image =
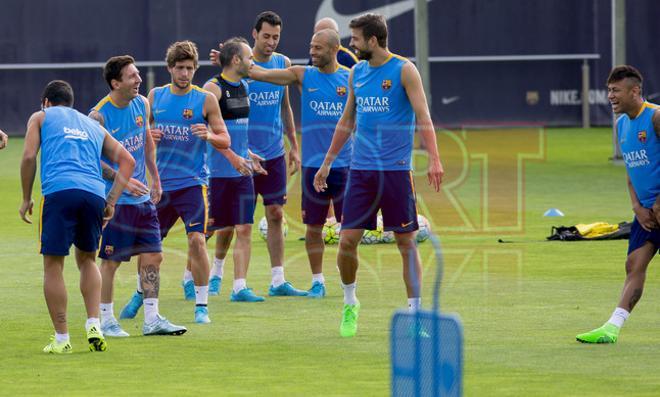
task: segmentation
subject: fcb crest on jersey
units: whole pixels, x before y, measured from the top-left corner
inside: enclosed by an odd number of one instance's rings
[[[186,108],[183,110],[183,114],[182,114],[184,119],[188,119],[189,120],[193,118],[193,110],[191,109]]]
[[[647,132],[645,131],[639,131],[637,135],[638,136],[638,140],[643,144],[645,144],[647,140]]]
[[[112,255],[114,252],[114,246],[108,245],[106,245],[104,250],[106,255]]]
[[[135,124],[140,128],[144,126],[144,120],[142,115],[138,115],[135,119]]]
[[[384,89],[382,90],[387,90],[391,88],[392,84],[392,81],[388,79],[384,80],[383,79],[381,86]]]
[[[342,96],[342,97],[346,95],[347,91],[346,86],[338,86],[336,89],[336,91],[337,95]]]

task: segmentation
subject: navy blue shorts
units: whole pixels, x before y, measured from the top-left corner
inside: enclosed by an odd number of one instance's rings
[[[348,179],[343,208],[342,229],[366,229],[375,230],[377,226],[377,213],[381,209],[383,218],[384,230],[399,233],[405,233],[418,230],[415,190],[411,171],[388,171],[350,170]]]
[[[160,226],[155,205],[150,201],[138,204],[116,206],[114,216],[103,231],[101,242],[100,258],[120,262],[130,261],[131,256],[143,253],[156,253],[162,251],[160,233]]]
[[[629,239],[628,254],[629,256],[632,252],[641,247],[648,241],[649,241],[655,245],[656,250],[660,253],[660,229],[654,229],[650,232],[643,229],[635,217],[631,226],[631,233]]]
[[[41,244],[40,253],[44,255],[55,256],[67,256],[72,244],[82,251],[87,252],[97,252],[102,229],[105,200],[97,195],[78,189],[69,189],[48,194],[43,198],[40,225],[40,240]]]
[[[208,229],[215,230],[225,227],[246,224],[253,224],[253,219],[255,207],[255,197],[253,180],[251,176],[240,176],[242,177],[222,178],[210,178],[209,212]]]
[[[315,175],[319,168],[303,167],[301,183],[302,185],[302,196],[301,203],[303,224],[320,225],[325,224],[331,200],[333,205],[336,219],[341,219],[344,194],[349,171],[348,167],[331,169],[327,179],[327,189],[323,192],[316,192],[313,185]]]
[[[184,222],[186,233],[197,232],[206,233],[207,215],[207,188],[204,184],[171,191],[164,191],[160,201],[156,206],[160,229],[161,239],[165,238],[171,228],[180,217]]]
[[[268,173],[268,175],[255,174],[253,177],[255,194],[255,200],[257,195],[261,195],[265,206],[274,204],[283,205],[286,203],[286,195],[287,171],[285,157],[284,155],[279,157],[262,162],[262,166]]]

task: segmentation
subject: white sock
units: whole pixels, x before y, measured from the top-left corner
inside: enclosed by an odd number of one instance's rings
[[[416,311],[420,309],[421,307],[421,298],[408,298],[408,307],[410,311]]]
[[[193,279],[192,272],[186,269],[184,272],[184,274],[183,279],[184,283],[188,281],[193,281]]]
[[[271,267],[272,280],[271,285],[274,287],[278,287],[286,282],[285,278],[284,277],[284,270],[283,266],[279,266]]]
[[[95,318],[91,317],[87,319],[85,325],[85,329],[88,330],[92,327],[95,326],[99,332],[101,328],[100,326],[100,322],[99,318]]]
[[[608,322],[620,328],[622,327],[625,321],[626,321],[630,314],[627,310],[623,309],[624,308],[617,307],[614,311]]]
[[[137,277],[137,292],[142,293],[143,293],[142,287],[141,284],[141,278],[139,273],[138,272],[136,279]]]
[[[113,304],[112,302],[110,303],[101,303],[100,306],[100,317],[102,321],[106,321],[111,319],[114,318],[113,308]]]
[[[325,284],[325,279],[322,272],[317,274],[312,274],[312,284],[314,284],[314,282],[318,282],[322,284]]]
[[[211,276],[217,276],[221,278],[223,277],[224,264],[225,260],[226,259],[222,259],[214,258],[212,270],[211,268]]]
[[[196,305],[202,305],[206,306],[208,303],[208,285],[204,286],[195,286]]]
[[[342,282],[342,287],[344,291],[344,303],[346,304],[353,305],[357,304],[358,301],[356,295],[356,282],[355,282],[351,284],[343,284]]]
[[[69,342],[70,338],[68,333],[63,334],[55,333],[55,338],[57,343],[60,343]]]
[[[158,308],[158,298],[148,298],[144,300],[144,318],[145,324],[150,324],[156,320],[159,313]]]
[[[244,279],[235,279],[233,282],[233,289],[234,293],[237,293],[243,289],[247,288],[246,287],[246,279],[242,278]]]

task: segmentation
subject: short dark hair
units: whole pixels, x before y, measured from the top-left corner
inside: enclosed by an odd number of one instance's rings
[[[41,100],[42,104],[46,98],[54,106],[64,105],[62,106],[72,107],[74,102],[74,95],[72,87],[68,82],[61,80],[55,80],[50,82],[46,85],[42,94]]]
[[[372,37],[376,37],[379,46],[383,48],[387,48],[387,39],[388,33],[386,21],[383,15],[372,13],[367,13],[351,20],[349,24],[349,28],[356,29],[361,29],[363,35],[366,41]]]
[[[112,90],[111,80],[122,81],[122,77],[121,72],[124,67],[131,64],[135,64],[135,59],[129,55],[113,56],[107,61],[104,67],[103,74],[104,78]]]
[[[233,38],[226,40],[223,44],[220,50],[219,59],[222,67],[226,67],[230,65],[234,57],[241,54],[243,44],[249,45],[248,41],[242,37],[233,37]]]
[[[255,21],[254,28],[257,32],[261,31],[263,23],[265,22],[273,26],[282,26],[282,21],[279,15],[272,11],[264,11],[258,15]]]
[[[607,84],[617,82],[626,79],[626,78],[631,79],[634,84],[641,87],[643,82],[643,78],[641,74],[637,69],[632,66],[628,65],[621,65],[612,69],[607,80]]]

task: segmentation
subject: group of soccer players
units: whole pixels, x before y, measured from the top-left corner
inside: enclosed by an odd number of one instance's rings
[[[253,218],[258,194],[262,197],[268,224],[267,245],[273,274],[267,295],[325,297],[326,289],[322,268],[324,245],[321,231],[330,210],[343,223],[337,259],[344,299],[339,335],[350,338],[356,334],[360,305],[356,295],[357,247],[365,229],[375,229],[378,211],[382,212],[384,228],[393,232],[401,255],[409,309],[420,308],[421,262],[414,239],[418,226],[411,164],[414,132],[419,132],[428,149],[428,182],[438,192],[443,176],[434,130],[419,74],[413,63],[388,51],[386,19],[377,14],[365,14],[350,21],[352,54],[341,45],[335,21],[319,20],[310,43],[311,66],[292,66],[288,58],[276,52],[282,30],[282,20],[269,10],[258,15],[253,30],[254,45],[239,37],[227,40],[209,54],[222,70],[200,88],[192,83],[200,60],[195,44],[187,40],[171,44],[165,55],[171,83],[152,89],[146,98],[138,93],[142,81],[133,57],[126,55],[109,58],[102,73],[111,91],[86,116],[72,109],[74,92],[69,84],[60,80],[48,83],[42,96],[42,109],[29,119],[21,170],[24,200],[19,213],[27,223],[33,208],[31,194],[35,176],[37,153],[41,150],[42,195],[40,229],[41,252],[44,257],[44,293],[56,334],[43,350],[48,353],[71,353],[66,314],[67,295],[62,275],[63,261],[73,243],[88,317],[86,329],[90,350],[103,351],[108,347],[104,336],[128,337],[113,314],[113,278],[120,264],[138,255],[137,290],[120,313],[120,318],[133,318],[144,305],[143,335],[180,335],[188,331],[160,315],[158,302],[163,240],[180,217],[188,239],[188,257],[182,283],[186,299],[195,301],[194,322],[209,324],[208,295],[218,295],[224,276],[224,263],[234,234],[232,302],[260,302],[265,299],[247,286]],[[627,69],[610,77],[610,101],[626,115],[617,123],[622,146],[634,167],[628,164],[636,219],[627,266],[628,276],[621,305],[604,328],[578,337],[578,341],[616,341],[619,327],[641,295],[646,267],[660,245],[658,189],[660,112],[641,98],[641,75]],[[284,277],[283,206],[286,202],[287,162],[290,173],[302,172],[302,217],[306,228],[305,243],[312,273],[311,289],[297,290]],[[302,151],[298,146],[288,92],[289,85],[301,90]],[[213,267],[207,257],[207,240],[216,233]],[[647,128],[638,143],[626,134],[636,127]],[[285,160],[284,134],[291,148]],[[100,270],[95,263],[96,252],[102,260]]]
[[[253,31],[254,46],[242,38],[231,38],[209,54],[222,70],[200,88],[192,84],[199,58],[195,44],[187,40],[171,44],[165,57],[172,82],[152,90],[146,98],[138,93],[142,81],[133,58],[127,55],[109,58],[102,73],[111,91],[85,116],[72,109],[73,91],[66,81],[50,82],[42,97],[42,109],[29,120],[22,170],[24,201],[19,214],[29,223],[37,152],[41,149],[42,179],[41,246],[45,267],[44,292],[56,333],[44,351],[50,353],[71,353],[66,317],[66,295],[61,268],[71,244],[75,245],[88,317],[86,328],[91,350],[103,351],[108,346],[104,336],[128,337],[113,314],[113,280],[120,263],[138,255],[137,290],[120,314],[120,318],[133,318],[144,305],[143,335],[182,335],[187,329],[171,323],[159,313],[158,301],[163,240],[178,219],[182,219],[188,239],[188,259],[182,282],[185,299],[195,300],[194,322],[209,323],[208,296],[220,294],[225,259],[234,236],[234,277],[230,300],[236,302],[259,302],[265,299],[247,286],[253,216],[258,195],[262,195],[268,226],[267,243],[273,276],[267,295],[325,297],[326,289],[322,266],[324,244],[321,231],[332,205],[335,216],[343,221],[338,258],[345,301],[339,333],[345,337],[355,336],[360,305],[356,296],[357,246],[365,229],[375,229],[378,210],[382,211],[385,229],[395,231],[411,310],[420,307],[421,264],[414,237],[418,227],[411,164],[414,131],[419,130],[429,149],[429,183],[439,191],[443,171],[419,74],[412,63],[388,51],[386,19],[377,14],[366,14],[351,21],[353,54],[341,46],[336,22],[326,18],[317,23],[310,45],[310,66],[292,66],[288,58],[276,52],[283,25],[278,15],[269,11],[258,14]],[[284,277],[283,205],[286,201],[287,163],[291,174],[302,171],[302,218],[307,227],[306,244],[312,275],[310,290],[295,289]],[[288,93],[289,85],[301,90],[302,150],[300,155]],[[213,232],[217,236],[212,270],[205,245]],[[285,160],[284,134],[288,137],[290,150]],[[97,252],[102,261],[100,269],[93,263]]]

